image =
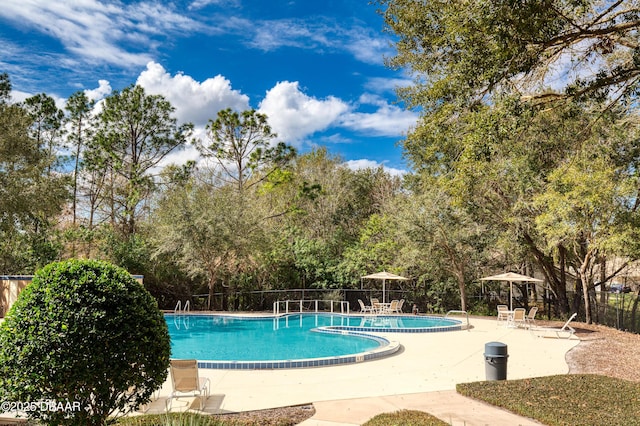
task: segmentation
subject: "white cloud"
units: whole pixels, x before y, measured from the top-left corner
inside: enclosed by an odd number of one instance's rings
[[[232,88],[230,81],[220,75],[198,82],[190,76],[180,73],[172,76],[159,64],[151,61],[138,78],[136,83],[145,88],[146,92],[150,94],[160,94],[167,98],[176,109],[176,116],[180,122],[191,122],[198,126],[205,126],[209,119],[215,119],[218,111],[228,108],[240,111],[249,109],[249,97]]]
[[[360,101],[361,105],[372,105],[377,109],[373,112],[361,112],[353,111],[341,117],[341,125],[351,130],[375,136],[399,136],[405,134],[416,125],[419,116],[414,112],[405,110],[395,105],[391,105],[383,99],[371,94],[366,94],[361,96]]]
[[[214,5],[216,6],[220,5],[226,7],[239,7],[241,2],[238,0],[195,0],[187,7],[190,9],[201,9],[210,5]]]
[[[342,51],[349,52],[359,61],[366,63],[383,65],[383,56],[393,54],[389,39],[380,36],[369,28],[362,26],[356,21],[346,28],[344,23],[339,24],[330,19],[316,17],[312,20],[287,19],[258,21],[252,22],[252,26],[242,26],[244,32],[248,31],[250,35],[249,46],[265,51],[272,51],[284,47],[292,47],[302,49],[315,50],[320,53]]]
[[[384,61],[384,57],[393,54],[389,40],[378,36],[371,33],[371,31],[360,28],[356,28],[347,34],[347,39],[344,48],[353,54],[356,59],[364,63],[377,64],[383,65]]]
[[[385,166],[385,165],[372,160],[366,159],[360,159],[358,160],[349,160],[344,163],[348,168],[352,170],[371,169],[376,169],[382,167],[385,172],[393,176],[398,176],[400,177],[407,173],[407,170],[398,169]]]
[[[365,84],[365,89],[375,93],[395,92],[398,88],[410,86],[414,83],[410,79],[398,78],[394,78],[374,77],[369,79]]]
[[[166,38],[170,34],[179,31],[197,29],[201,27],[198,23],[175,12],[169,7],[156,2],[138,2],[130,4],[92,0],[69,2],[42,0],[4,0],[0,9],[0,16],[13,21],[28,30],[41,32],[59,41],[69,51],[86,61],[92,63],[106,63],[131,66],[146,64],[151,58],[149,51],[154,49],[158,44],[154,37]]]
[[[112,92],[112,89],[108,80],[99,80],[99,87],[95,89],[85,90],[84,92],[87,97],[92,100],[97,101],[101,100]]]
[[[278,135],[279,139],[292,144],[298,143],[308,136],[318,131],[324,130],[336,123],[340,116],[349,110],[349,106],[341,100],[332,96],[322,99],[308,96],[301,91],[298,82],[286,82],[280,82],[267,92],[265,97],[260,104],[259,111],[267,115],[271,126]]]

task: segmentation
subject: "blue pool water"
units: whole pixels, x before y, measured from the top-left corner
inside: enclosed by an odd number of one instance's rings
[[[343,356],[374,351],[389,343],[389,341],[366,334],[366,331],[375,331],[420,330],[457,325],[459,321],[439,318],[419,317],[370,317],[323,314],[299,314],[280,317],[269,317],[265,318],[210,315],[167,315],[166,318],[171,338],[172,358],[193,358],[203,361],[260,361],[312,359]],[[229,368],[220,366],[210,368]]]

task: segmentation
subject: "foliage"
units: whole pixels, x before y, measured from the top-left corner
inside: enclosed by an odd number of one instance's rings
[[[201,172],[184,187],[177,187],[160,199],[153,220],[153,233],[151,239],[154,249],[153,256],[168,256],[185,270],[192,278],[202,278],[209,283],[210,294],[231,276],[256,269],[256,260],[251,256],[253,252],[263,246],[262,212],[257,208],[246,209],[246,198],[232,187],[217,187],[209,182],[207,172]]]
[[[601,426],[621,425],[637,425],[640,418],[640,384],[619,379],[596,375],[560,375],[545,377],[504,381],[492,381],[458,384],[457,391],[462,394],[506,409],[523,416],[533,418],[544,424],[555,426],[586,425]]]
[[[172,115],[176,109],[161,95],[148,95],[140,85],[126,88],[120,92],[115,91],[105,99],[102,110],[98,116],[98,124],[94,141],[85,154],[86,165],[93,170],[104,169],[113,173],[111,191],[112,197],[110,215],[117,217],[121,232],[126,236],[136,232],[136,222],[141,213],[142,203],[149,199],[154,189],[155,181],[151,173],[168,154],[186,143],[192,132],[193,125],[189,123],[178,125],[177,120]]]
[[[385,413],[377,415],[363,424],[363,426],[441,426],[445,426],[449,424],[425,412],[413,410],[402,410],[392,413]]]
[[[146,415],[124,418],[119,420],[118,425],[125,426],[293,426],[300,423],[303,419],[289,418],[285,415],[273,414],[269,413],[268,417],[262,416],[253,416],[247,413],[243,416],[239,418],[235,418],[224,415],[205,415],[194,413],[168,413],[159,415]]]
[[[28,272],[57,258],[59,249],[53,227],[68,196],[66,176],[50,173],[52,158],[45,147],[40,146],[37,140],[30,136],[30,131],[34,118],[20,105],[11,103],[6,98],[0,105],[0,269],[5,273],[21,273]],[[10,82],[7,77],[3,84],[10,91]]]
[[[445,103],[473,105],[483,100],[485,96],[508,90],[534,96],[538,101],[542,101],[589,96],[616,101],[622,96],[635,97],[640,69],[637,53],[638,8],[636,2],[625,1],[602,3],[595,0],[579,0],[509,1],[505,0],[455,1],[378,0],[387,30],[397,36],[397,55],[389,60],[389,65],[399,68],[408,68],[416,74],[416,84],[399,92],[413,106],[422,106],[428,110],[438,109]],[[552,83],[565,93],[554,93],[547,89]]]
[[[274,173],[288,164],[296,155],[295,150],[290,146],[280,142],[271,148],[270,143],[277,135],[272,132],[266,115],[250,110],[239,113],[229,108],[219,111],[215,120],[210,120],[207,126],[207,135],[211,144],[207,145],[200,142],[196,145],[201,154],[205,157],[213,157],[224,173],[229,182],[234,182],[239,191],[262,182]]]
[[[231,424],[211,416],[194,413],[166,413],[168,414],[135,416],[120,419],[117,424],[123,426],[222,426]]]
[[[104,262],[92,260],[71,260],[48,265],[37,272],[31,283],[21,294],[0,327],[0,394],[3,400],[22,401],[54,401],[58,403],[79,404],[79,411],[31,411],[27,415],[54,424],[98,425],[107,422],[107,417],[115,412],[126,413],[149,401],[152,392],[163,384],[166,379],[170,352],[169,336],[165,320],[152,297],[127,271]]]

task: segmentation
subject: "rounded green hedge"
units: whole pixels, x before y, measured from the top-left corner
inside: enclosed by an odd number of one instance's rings
[[[74,424],[83,425],[104,424],[114,412],[126,413],[149,401],[151,394],[166,381],[170,355],[170,340],[165,319],[152,296],[125,270],[105,262],[93,260],[70,260],[50,264],[37,272],[32,281],[23,291],[0,326],[0,400],[15,402],[14,407],[31,407],[26,410],[29,416],[53,424]]]

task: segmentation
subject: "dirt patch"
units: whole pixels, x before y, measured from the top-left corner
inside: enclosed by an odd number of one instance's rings
[[[581,323],[571,324],[576,330],[576,335],[581,341],[575,348],[569,351],[566,358],[571,374],[599,374],[636,382],[640,382],[640,358],[637,354],[640,350],[640,334],[633,334],[600,325],[590,325]]]
[[[315,414],[315,408],[310,405],[304,405],[262,410],[250,411],[238,413],[218,415],[214,416],[222,420],[229,421],[233,424],[248,426],[291,426],[296,425],[311,417]]]

